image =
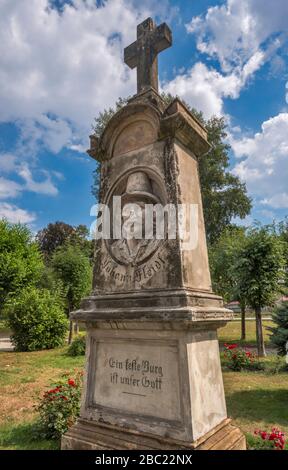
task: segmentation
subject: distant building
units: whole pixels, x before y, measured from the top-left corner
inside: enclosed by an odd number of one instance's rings
[[[280,297],[275,303],[276,307],[277,306],[284,302],[288,302],[288,296],[287,296],[284,295]]]
[[[240,301],[231,301],[225,305],[225,307],[231,310],[235,313],[241,313]],[[288,302],[288,296],[282,295],[284,296],[278,297],[280,298],[275,301],[275,306],[279,306],[280,304],[284,302]],[[269,306],[267,306],[263,308],[262,307],[262,311],[271,311],[272,308],[273,310],[273,307]],[[246,310],[247,311],[251,310],[249,306]]]
[[[229,302],[229,303],[225,305],[225,307],[231,310],[235,313],[240,313],[241,311],[240,305],[239,301],[233,301]]]

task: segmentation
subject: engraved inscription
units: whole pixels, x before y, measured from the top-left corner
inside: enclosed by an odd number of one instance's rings
[[[180,419],[180,408],[179,385],[174,378],[179,376],[178,367],[178,356],[176,344],[171,346],[137,341],[118,342],[98,342],[96,357],[96,376],[94,398],[94,404],[141,415],[149,415],[174,420]]]
[[[110,373],[111,383],[115,385],[122,384],[129,385],[137,391],[142,389],[151,388],[157,390],[161,390],[162,386],[163,370],[162,366],[152,363],[148,360],[143,360],[127,358],[123,361],[119,361],[113,357],[109,357],[108,364],[111,370],[116,369],[118,370]],[[135,377],[134,373],[139,373],[143,376],[139,378]],[[125,394],[130,392],[121,392]]]
[[[140,283],[149,279],[153,277],[154,274],[162,270],[165,266],[167,264],[162,254],[161,253],[155,255],[152,260],[137,268],[137,267],[133,269],[133,274],[127,273],[127,270],[122,266],[114,262],[110,257],[106,255],[101,263],[101,270],[103,271],[112,278],[120,284],[127,282]]]

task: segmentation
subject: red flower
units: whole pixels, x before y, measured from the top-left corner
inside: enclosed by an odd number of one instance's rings
[[[236,344],[230,344],[230,345],[226,343],[224,345],[227,349],[232,350],[238,347],[238,345]]]
[[[72,379],[68,379],[68,384],[71,386],[75,387],[76,385],[75,381]]]
[[[256,435],[260,435],[263,440],[267,440],[275,442],[274,443],[274,445],[277,450],[283,450],[285,445],[285,437],[283,432],[276,428],[272,428],[271,433],[268,433],[264,431],[257,430],[254,432]]]

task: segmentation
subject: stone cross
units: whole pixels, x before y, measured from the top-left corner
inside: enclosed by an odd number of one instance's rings
[[[137,40],[124,49],[124,62],[132,69],[137,67],[137,94],[153,86],[155,91],[158,91],[158,60],[157,55],[159,53],[172,45],[172,33],[166,23],[157,26],[151,18],[149,18],[137,26]]]

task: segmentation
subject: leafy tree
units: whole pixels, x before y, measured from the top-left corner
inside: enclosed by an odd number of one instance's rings
[[[206,121],[202,120],[208,132],[208,139],[212,147],[209,153],[199,160],[199,170],[205,223],[207,238],[209,244],[214,243],[219,237],[222,231],[231,224],[231,220],[237,216],[242,219],[250,213],[251,207],[251,201],[247,194],[245,183],[241,183],[239,178],[228,171],[230,146],[225,142],[226,136],[226,124],[224,118],[213,117]]]
[[[267,327],[271,332],[270,339],[271,343],[276,347],[279,355],[283,356],[288,353],[288,302],[283,302],[275,311],[272,317],[273,321],[277,326],[273,327]]]
[[[248,215],[251,209],[251,201],[247,194],[245,183],[241,183],[239,178],[228,171],[229,165],[229,155],[230,147],[225,140],[227,136],[226,131],[226,124],[224,118],[213,117],[206,121],[205,120],[202,113],[196,110],[185,103],[187,107],[206,128],[208,132],[208,139],[212,146],[210,152],[202,158],[199,159],[199,170],[202,192],[203,206],[207,239],[210,244],[214,243],[219,237],[222,231],[231,224],[231,220],[236,216],[243,218]],[[106,126],[113,115],[127,103],[128,99],[123,99],[119,98],[116,103],[115,108],[110,108],[99,114],[94,123],[94,133],[97,138],[100,138]],[[100,166],[98,163],[94,174],[94,183],[92,187],[92,193],[98,199],[100,174]],[[162,97],[166,105],[172,102],[174,98],[171,94],[162,93]]]
[[[21,290],[17,297],[11,299],[7,302],[8,324],[13,332],[12,337],[12,341],[17,351],[33,351],[41,349],[48,349],[61,346],[64,342],[67,330],[67,319],[57,293],[53,293],[46,289],[37,289],[32,285]]]
[[[2,310],[7,299],[12,296],[18,295],[21,290],[27,286],[36,284],[40,278],[43,267],[43,263],[41,255],[39,251],[37,243],[33,242],[32,234],[26,226],[19,224],[12,224],[4,220],[0,220],[0,311]]]
[[[79,246],[77,246],[66,244],[58,249],[54,254],[51,263],[51,265],[56,277],[62,284],[64,291],[66,305],[66,309],[68,314],[73,310],[79,307],[81,299],[90,292],[92,279],[92,269],[88,257],[84,254]],[[71,343],[73,332],[73,325],[71,320],[70,322],[69,344]]]
[[[245,319],[246,307],[246,300],[244,296],[240,291],[239,286],[239,272],[237,266],[239,254],[245,243],[245,228],[234,226],[230,226],[225,229],[217,241],[209,247],[209,255],[210,267],[213,289],[216,293],[222,296],[225,302],[229,302],[233,300],[238,300],[241,308],[241,338],[243,341],[246,337]]]
[[[265,356],[265,349],[263,336],[261,312],[263,307],[268,305],[272,305],[281,288],[280,285],[284,275],[284,267],[283,244],[276,233],[274,227],[268,226],[264,227],[253,227],[248,234],[244,248],[240,251],[238,266],[240,281],[239,290],[245,297],[247,301],[255,311],[256,321],[256,332],[258,355]]]
[[[46,261],[49,261],[56,249],[64,245],[65,243],[78,244],[82,247],[85,252],[90,255],[91,247],[91,242],[87,240],[88,232],[88,228],[84,225],[80,225],[75,227],[60,221],[56,221],[58,222],[48,224],[48,226],[38,232],[36,236],[36,240],[38,243]]]
[[[286,289],[288,286],[288,217],[285,218],[285,219],[278,224],[278,230],[280,239],[283,243],[284,249],[285,269],[285,273],[284,282]]]

